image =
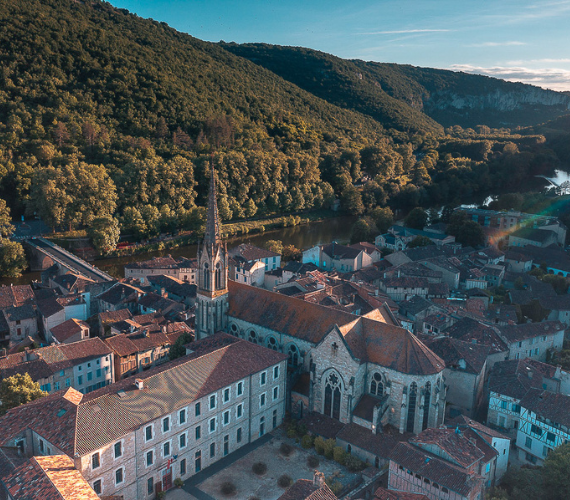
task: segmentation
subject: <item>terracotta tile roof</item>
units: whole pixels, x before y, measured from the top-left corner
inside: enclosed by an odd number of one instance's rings
[[[428,281],[426,278],[408,277],[402,276],[388,279],[385,282],[385,286],[388,288],[397,288],[401,287],[406,288],[428,288]]]
[[[459,429],[439,428],[429,428],[409,440],[410,443],[427,451],[431,451],[434,446],[443,452],[443,458],[460,466],[465,468],[469,468],[484,457],[484,453],[474,444]],[[442,456],[440,451],[437,455]]]
[[[439,337],[429,341],[426,340],[426,345],[435,353],[443,359],[447,367],[454,370],[463,371],[477,375],[481,373],[485,365],[490,349],[486,346],[463,341],[448,337]],[[461,360],[465,361],[465,369],[462,365]]]
[[[412,435],[408,433],[401,434],[393,427],[386,426],[377,434],[372,433],[371,430],[363,427],[354,423],[350,423],[345,425],[343,429],[337,434],[336,438],[347,442],[354,446],[369,452],[379,457],[388,459],[390,455],[398,443],[407,441]]]
[[[124,283],[118,283],[109,289],[96,297],[97,299],[113,305],[117,305],[127,301],[131,301],[140,294],[143,295],[144,293],[140,288]]]
[[[544,335],[551,335],[560,331],[564,331],[566,327],[564,324],[558,321],[544,321],[539,323],[529,323],[517,325],[507,325],[498,327],[501,335],[505,341],[510,343]]]
[[[131,312],[127,309],[122,309],[115,311],[107,311],[99,313],[99,322],[103,325],[111,324],[112,323],[122,321],[133,317]]]
[[[489,380],[489,389],[494,392],[520,400],[532,388],[542,388],[543,378],[554,378],[556,367],[527,358],[523,360],[509,360],[495,363],[490,373]]]
[[[398,443],[390,455],[390,459],[399,465],[409,470],[414,474],[418,474],[451,490],[464,496],[468,496],[473,489],[478,487],[482,484],[483,480],[481,476],[468,472],[464,469],[423,451],[408,443]]]
[[[150,284],[164,288],[168,292],[183,297],[196,297],[197,286],[195,284],[191,284],[170,276],[164,275],[158,275],[156,276],[148,276],[147,279]]]
[[[34,382],[41,379],[45,379],[54,374],[56,370],[42,359],[36,359],[28,361],[24,361],[10,366],[3,367],[1,362],[16,355],[11,355],[6,358],[0,360],[0,380],[19,374],[23,374],[28,373]]]
[[[432,302],[420,296],[414,295],[413,297],[400,303],[400,308],[403,314],[408,314],[415,315],[430,308],[434,308],[435,306]]]
[[[62,343],[77,333],[81,332],[85,329],[89,330],[89,325],[84,321],[72,318],[56,326],[51,328],[51,333],[58,341]]]
[[[316,344],[331,330],[334,325],[344,325],[353,322],[357,319],[354,315],[307,302],[255,287],[228,280],[229,296],[229,307],[228,316],[236,318]]]
[[[35,307],[31,304],[24,304],[26,305],[14,306],[4,309],[4,314],[7,320],[12,322],[20,320],[31,319],[36,318],[36,311]]]
[[[12,497],[16,500],[100,500],[97,495],[75,467],[73,461],[65,455],[57,456],[43,456],[33,457],[24,464],[14,470],[5,480],[6,486]]]
[[[312,480],[303,479],[299,479],[282,495],[276,500],[337,500],[337,497],[326,484],[320,487],[314,485]]]
[[[368,394],[364,394],[360,399],[353,411],[353,415],[368,421],[371,422],[373,421],[373,410],[376,405],[380,405],[389,398],[389,395],[385,395],[384,397],[380,398],[375,397]]]
[[[445,367],[444,361],[423,344],[415,335],[403,328],[360,317],[355,323],[339,328],[354,356],[362,361],[368,361],[407,374],[433,374],[441,372]]]
[[[166,298],[154,293],[148,293],[138,299],[138,304],[141,306],[152,309],[158,312],[160,311],[164,311],[174,306],[179,303],[170,299]]]
[[[62,288],[66,290],[76,292],[76,293],[85,291],[88,286],[95,284],[96,282],[84,276],[77,275],[72,273],[67,274],[58,276],[52,279],[54,282]]]
[[[496,438],[510,440],[510,438],[499,432],[476,421],[471,419],[464,415],[459,415],[459,416],[449,421],[448,423],[450,427],[455,428],[457,425],[461,428],[466,426],[472,429],[480,435],[484,437],[488,442],[492,442],[490,438]]]
[[[236,247],[231,249],[228,251],[229,255],[233,257],[237,256],[241,257],[247,261],[259,260],[265,258],[280,257],[280,254],[269,250],[264,248],[257,247],[251,244],[243,243]]]
[[[0,427],[6,431],[0,439],[0,444],[30,427],[69,456],[84,455],[118,439],[149,421],[170,413],[232,383],[287,359],[287,355],[238,339],[223,347],[206,347],[215,345],[217,335],[204,346],[196,341],[198,352],[135,375],[144,381],[144,389],[140,390],[134,386],[134,376],[84,395],[72,389],[64,393],[60,391],[44,398],[11,410],[0,420]]]
[[[169,255],[162,257],[153,257],[152,259],[144,261],[130,263],[125,265],[125,269],[174,269],[179,267],[179,261],[180,259],[176,259]]]
[[[570,396],[563,394],[550,392],[546,390],[531,388],[520,401],[520,406],[534,412],[537,416],[548,419],[564,426],[570,427]]]
[[[483,324],[471,318],[465,317],[456,322],[456,323],[446,330],[446,334],[453,338],[464,341],[486,346],[490,348],[490,353],[504,352],[508,350],[507,346],[492,327]]]
[[[412,493],[394,490],[390,490],[380,487],[375,491],[373,500],[429,500],[429,498],[422,494]]]

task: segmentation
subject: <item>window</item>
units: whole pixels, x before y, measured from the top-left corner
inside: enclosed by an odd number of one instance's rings
[[[489,463],[487,463],[486,468],[486,473],[489,473],[490,472],[490,468],[491,464]]]
[[[147,425],[145,429],[145,442],[147,442],[153,439],[153,428],[151,425]]]
[[[100,465],[100,456],[98,452],[92,455],[92,469],[95,469],[99,467]]]
[[[542,454],[545,458],[548,454],[548,453],[550,450],[547,446],[543,446],[543,449]]]
[[[184,433],[179,436],[179,448],[181,449],[185,448],[187,444],[186,433]]]
[[[216,457],[215,456],[216,451],[216,447],[215,443],[211,443],[210,446],[210,450],[209,454],[210,458]]]
[[[92,486],[95,493],[99,495],[102,493],[102,481],[99,479],[95,481],[94,482]]]
[[[512,404],[512,410],[515,414],[516,413],[520,414],[521,410],[521,409],[520,405],[516,404]]]
[[[525,446],[530,449],[532,448],[532,439],[530,437],[526,437]]]
[[[91,381],[93,377],[92,372],[88,372],[87,375],[87,380],[90,381]]]
[[[201,426],[197,426],[195,430],[195,439],[198,440],[201,438]]]
[[[553,442],[555,441],[555,435],[553,433],[549,432],[547,432],[547,440]]]
[[[273,388],[273,400],[276,401],[274,400],[278,399],[279,391],[279,387],[277,386]]]
[[[186,423],[186,409],[183,409],[179,411],[179,424],[181,425],[185,423]]]
[[[224,437],[223,446],[223,455],[226,456],[228,455],[229,451],[229,435],[225,435]]]
[[[237,443],[240,443],[242,439],[242,429],[241,427],[237,429],[236,439]]]
[[[120,468],[115,471],[115,484],[117,485],[121,484],[124,480],[123,468]]]
[[[448,493],[449,491],[446,487],[442,487],[441,490],[443,493]]]
[[[383,396],[383,392],[384,388],[382,381],[381,375],[378,373],[374,373],[370,384],[370,392],[372,395]]]
[[[146,457],[146,465],[147,467],[153,465],[154,461],[154,454],[153,450],[151,450],[147,452]]]
[[[266,394],[264,393],[263,392],[260,396],[260,407],[266,406],[265,405],[266,401]]]
[[[532,424],[531,427],[531,433],[535,434],[539,436],[543,435],[542,434],[542,429],[534,424]]]
[[[239,382],[237,385],[237,396],[241,396],[243,393],[243,382]]]
[[[170,441],[168,441],[163,444],[163,457],[169,457],[171,452]]]
[[[263,436],[265,432],[265,418],[263,417],[261,417],[260,420],[259,437]]]
[[[186,474],[186,459],[182,459],[180,463],[180,474],[181,476]]]
[[[70,378],[66,378],[65,383],[65,387],[70,387],[71,383],[71,382]]]
[[[267,374],[267,372],[262,372],[260,376],[260,385],[262,386],[266,384]]]
[[[80,375],[78,377],[78,384],[81,385],[83,384],[83,377],[84,376]]]
[[[273,372],[273,380],[275,380],[279,378],[279,367],[278,365],[274,367]]]
[[[195,415],[196,417],[200,416],[201,412],[200,406],[200,402],[199,402],[195,404]]]
[[[147,495],[149,495],[153,494],[154,490],[154,485],[153,478],[149,478],[147,481]]]
[[[230,420],[230,411],[228,410],[223,413],[223,424],[225,425],[229,424]]]
[[[226,403],[230,400],[230,390],[229,388],[225,388],[223,394],[223,402]]]
[[[236,408],[236,415],[238,419],[242,417],[243,413],[243,404],[239,404]]]
[[[273,410],[273,419],[272,424],[272,426],[274,430],[277,426],[277,410]]]
[[[211,395],[209,399],[209,409],[212,410],[216,408],[216,395]]]
[[[164,434],[170,430],[170,417],[164,417],[162,421],[162,430]]]
[[[56,390],[56,391],[60,389],[60,384],[59,382],[55,382],[54,385],[54,390]]]
[[[199,449],[195,454],[195,472],[197,473],[201,471],[201,452]]]
[[[209,425],[209,432],[211,433],[215,432],[216,428],[216,419],[215,417],[211,419],[210,418]]]
[[[506,409],[508,408],[508,404],[507,401],[501,401],[501,407],[502,409]]]
[[[39,442],[39,448],[40,452],[44,453],[44,444],[43,440],[40,439]]]
[[[121,442],[117,442],[114,446],[114,457],[115,459],[121,457],[122,455],[122,444]]]

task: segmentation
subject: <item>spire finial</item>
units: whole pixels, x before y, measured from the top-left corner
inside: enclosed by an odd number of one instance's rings
[[[206,226],[204,241],[205,245],[218,243],[220,240],[219,218],[217,205],[216,192],[214,169],[213,158],[211,161],[211,175],[209,191]]]

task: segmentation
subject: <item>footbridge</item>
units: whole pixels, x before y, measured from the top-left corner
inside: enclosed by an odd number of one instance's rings
[[[32,256],[30,266],[32,271],[42,271],[56,265],[63,271],[62,274],[69,272],[86,277],[96,282],[117,281],[113,277],[88,263],[80,258],[48,240],[40,237],[41,238],[30,238],[25,241],[31,251]]]

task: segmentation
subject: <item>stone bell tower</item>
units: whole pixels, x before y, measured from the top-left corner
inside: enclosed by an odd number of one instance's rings
[[[202,245],[198,247],[197,255],[198,265],[196,311],[196,338],[200,339],[221,330],[225,330],[227,326],[228,296],[227,282],[228,278],[228,260],[226,243],[221,241],[220,232],[220,223],[217,205],[214,171],[212,163],[205,234]]]

